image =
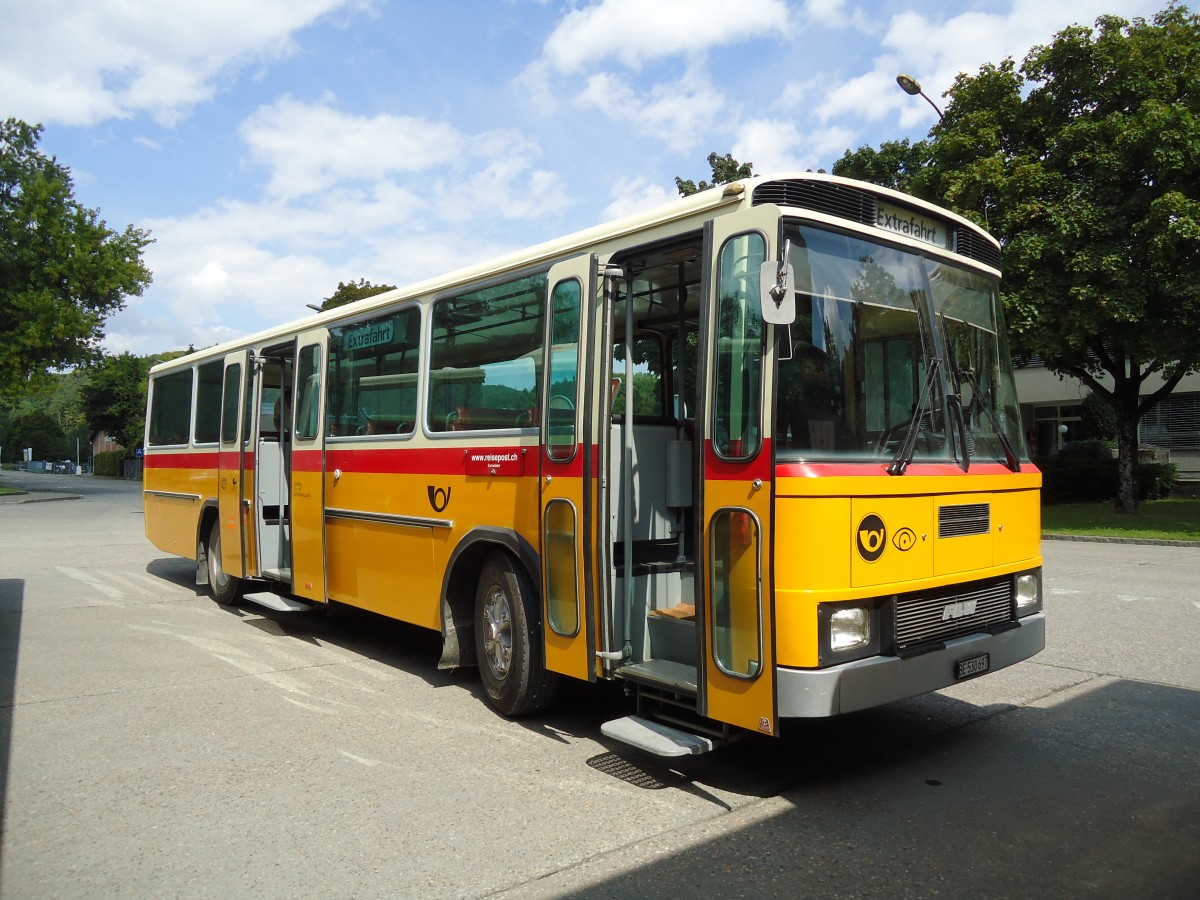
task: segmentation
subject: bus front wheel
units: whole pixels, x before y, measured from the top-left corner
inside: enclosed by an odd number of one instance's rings
[[[489,704],[505,716],[516,716],[536,712],[546,707],[552,698],[556,684],[556,676],[545,669],[535,588],[524,571],[505,554],[497,552],[488,557],[481,571],[476,594],[475,617],[475,642],[482,683]]]
[[[219,519],[214,519],[209,535],[206,548],[206,556],[209,587],[216,602],[221,605],[230,605],[240,598],[242,586],[241,579],[230,575],[225,570],[222,561],[220,523]]]

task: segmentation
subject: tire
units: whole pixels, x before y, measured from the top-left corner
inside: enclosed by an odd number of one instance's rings
[[[503,715],[513,717],[537,712],[547,707],[552,700],[557,684],[557,676],[545,669],[539,610],[536,592],[526,573],[505,554],[497,552],[488,557],[481,571],[476,594],[475,615],[475,645],[484,692],[489,705]]]
[[[221,557],[221,543],[220,522],[218,518],[213,520],[206,546],[206,557],[209,587],[213,597],[219,605],[226,606],[233,604],[241,597],[243,586],[242,579],[227,574],[224,569]]]

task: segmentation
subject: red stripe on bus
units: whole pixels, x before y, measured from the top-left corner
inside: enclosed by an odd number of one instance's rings
[[[889,461],[865,462],[780,463],[775,468],[775,477],[805,478],[843,477],[847,476],[862,477],[890,477],[886,471]],[[951,463],[922,463],[914,462],[908,466],[903,477],[937,476],[941,477],[950,476],[1010,475],[1013,471],[1002,463],[990,462],[984,463],[972,462],[968,472],[963,472],[958,465]],[[1040,471],[1030,463],[1024,461],[1021,466],[1022,473],[1028,472],[1033,473]]]
[[[204,451],[200,452],[178,452],[160,453],[150,452],[143,456],[143,463],[145,468],[164,468],[216,469],[218,465],[218,453],[214,451]]]
[[[467,475],[469,453],[485,453],[495,455],[518,454],[520,471],[512,473],[523,476],[534,476],[538,474],[538,447],[484,447],[466,448],[458,446],[451,448],[338,449],[326,451],[326,469],[330,471],[335,469],[372,474],[403,473],[434,475]]]
[[[768,482],[771,478],[771,441],[765,441],[756,456],[751,459],[743,461],[721,459],[713,449],[711,440],[705,439],[705,479],[712,480],[752,481],[757,478]]]

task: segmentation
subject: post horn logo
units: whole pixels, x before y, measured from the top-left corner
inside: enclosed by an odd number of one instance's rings
[[[892,543],[900,552],[905,552],[913,548],[917,541],[915,533],[911,528],[903,527],[896,532],[892,539]]]
[[[434,511],[440,513],[445,510],[450,500],[451,488],[438,488],[432,485],[427,485],[427,491],[430,504]]]
[[[868,562],[875,562],[882,554],[886,546],[887,532],[885,524],[877,514],[868,514],[858,523],[856,538],[858,552],[863,559]]]

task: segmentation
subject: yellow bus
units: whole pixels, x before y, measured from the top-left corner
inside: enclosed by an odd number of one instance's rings
[[[197,577],[221,604],[246,599],[281,611],[349,605],[441,632],[443,668],[478,666],[488,701],[505,716],[544,709],[560,679],[622,680],[637,702],[632,715],[602,725],[608,736],[665,755],[703,752],[747,730],[775,736],[786,719],[837,715],[940,689],[1022,661],[1044,648],[1038,473],[1025,451],[998,293],[1000,247],[966,219],[897,192],[821,174],[752,177],[524,251],[157,365],[150,373],[144,479],[147,536],[159,549],[197,560]]]

